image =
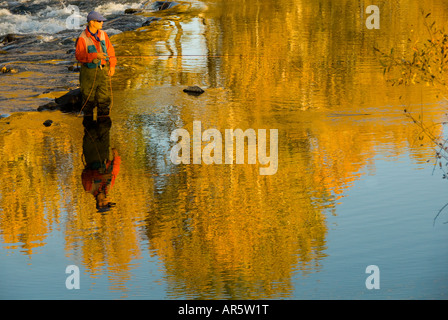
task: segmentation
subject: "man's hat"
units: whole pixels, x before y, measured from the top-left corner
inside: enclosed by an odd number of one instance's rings
[[[90,20],[105,21],[107,20],[99,13],[95,11],[91,11],[87,16],[87,22],[92,21]]]

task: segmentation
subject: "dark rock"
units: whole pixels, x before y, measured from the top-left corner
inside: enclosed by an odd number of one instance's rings
[[[61,41],[60,43],[63,45],[73,45],[74,47],[76,40],[77,39],[69,38],[71,37],[67,38]]]
[[[47,3],[38,3],[36,4],[31,3],[27,4],[18,4],[9,8],[9,11],[13,14],[17,14],[22,15],[31,13],[32,14],[45,9],[47,7]]]
[[[15,34],[7,34],[7,35],[0,37],[0,42],[4,45],[1,50],[8,51],[12,49],[23,48],[29,45],[39,43],[41,42],[41,37],[40,39],[38,35],[34,34],[21,35]]]
[[[157,11],[170,9],[177,5],[179,5],[180,4],[174,1],[155,1],[152,5],[152,9]]]
[[[80,72],[80,67],[78,66],[70,66],[66,68],[69,70],[67,71]]]
[[[131,14],[138,13],[142,11],[141,9],[135,9],[129,8],[125,10],[124,13],[127,14]]]
[[[64,95],[55,99],[55,101],[48,103],[37,108],[38,111],[51,110],[59,110],[63,112],[76,112],[80,111],[82,102],[81,92],[79,88],[70,91]]]
[[[119,30],[123,32],[128,31],[132,31],[140,27],[141,27],[142,23],[146,20],[146,17],[137,15],[131,15],[127,14],[129,15],[123,15],[113,18],[106,20],[103,25],[103,29],[115,29]]]
[[[58,108],[58,104],[54,102],[49,102],[51,103],[48,103],[44,105],[38,107],[37,111],[52,110],[56,110]]]
[[[82,102],[81,90],[79,88],[70,91],[66,94],[60,97],[55,99],[55,101],[58,105],[60,110],[66,112],[80,111]]]
[[[203,89],[197,86],[190,86],[186,88],[183,91],[189,94],[194,95],[199,95],[205,92]]]
[[[60,97],[55,99],[55,102],[60,105],[69,103],[72,104],[76,104],[80,99],[81,91],[79,88],[70,91],[64,95]]]
[[[47,120],[42,124],[47,127],[48,127],[52,125],[53,121],[51,120]]]
[[[149,19],[142,24],[142,26],[148,26],[153,22],[161,20],[161,18],[157,17],[150,17]]]
[[[26,36],[22,35],[12,34],[8,34],[4,36],[3,36],[0,42],[3,43],[8,43],[23,39]]]
[[[73,48],[68,50],[67,49],[66,54],[74,54],[76,52],[76,48]]]

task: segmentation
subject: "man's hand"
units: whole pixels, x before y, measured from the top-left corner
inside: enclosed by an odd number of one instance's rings
[[[97,58],[100,59],[106,60],[104,59],[108,58],[108,55],[103,52],[99,52],[98,54],[97,52]]]
[[[115,71],[115,67],[110,67],[108,72],[108,76],[112,77],[114,75]]]

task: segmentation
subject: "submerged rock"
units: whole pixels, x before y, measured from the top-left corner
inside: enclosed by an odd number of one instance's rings
[[[183,91],[189,94],[194,95],[199,95],[205,92],[203,89],[197,86],[190,86],[186,88]]]
[[[69,70],[67,71],[80,72],[80,67],[78,66],[70,66],[66,68]]]
[[[161,20],[161,18],[157,17],[150,17],[149,19],[142,24],[142,26],[148,26],[153,22]]]
[[[81,102],[81,90],[78,88],[70,91],[64,95],[60,97],[55,99],[55,102],[60,105],[65,104],[70,104],[75,105]]]
[[[180,4],[174,1],[155,1],[152,5],[152,9],[154,10],[158,10],[158,11],[162,10],[166,10],[171,8],[177,5],[179,5]]]
[[[48,127],[52,125],[53,121],[51,120],[47,120],[42,124],[47,127]]]
[[[60,97],[55,99],[55,102],[59,105],[59,109],[62,111],[67,112],[79,111],[81,108],[82,100],[81,91],[79,88],[70,91],[66,94]]]
[[[80,111],[82,102],[81,92],[79,88],[70,91],[64,95],[60,97],[55,99],[55,101],[46,104],[38,107],[36,111],[53,110],[59,110],[63,112],[76,112]]]
[[[52,110],[56,110],[58,108],[58,104],[54,102],[50,102],[46,104],[38,107],[37,110],[37,111]]]

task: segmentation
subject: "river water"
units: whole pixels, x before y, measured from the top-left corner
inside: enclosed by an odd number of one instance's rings
[[[426,39],[421,7],[441,25],[448,17],[448,6],[442,1],[378,1],[381,20],[380,29],[367,29],[366,1],[215,0],[187,2],[168,10],[135,14],[127,22],[105,25],[118,56],[117,72],[112,81],[113,103],[110,118],[89,123],[77,114],[34,110],[78,85],[78,74],[66,69],[76,63],[73,54],[67,53],[81,29],[67,30],[68,5],[77,5],[80,22],[94,8],[109,18],[124,17],[125,8],[147,8],[146,2],[50,1],[0,2],[0,34],[14,33],[28,37],[26,41],[2,44],[1,65],[13,66],[18,72],[0,74],[0,229],[0,297],[12,299],[447,299],[448,290],[448,213],[442,209],[448,200],[443,168],[436,166],[434,145],[420,138],[420,129],[402,113],[404,108],[421,117],[434,135],[443,135],[448,103],[435,88],[423,85],[391,86],[372,47],[407,52],[409,39]],[[200,122],[202,131],[215,128],[224,136],[226,129],[253,129],[259,136],[259,129],[278,130],[278,169],[265,176],[259,173],[263,163],[250,164],[247,158],[242,164],[173,164],[169,154],[175,143],[169,139],[176,129],[184,129],[193,136],[193,121]],[[82,174],[86,168],[89,148],[97,151],[115,149],[120,158],[119,171],[109,191],[109,200],[115,204],[107,211],[98,210],[93,195],[84,189]],[[80,288],[71,290],[66,287],[68,265],[78,266]],[[376,289],[369,289],[367,267],[377,265]],[[197,97],[183,92],[185,87],[197,85],[206,91]],[[150,17],[162,18],[145,27],[139,27]],[[268,133],[269,147],[275,142],[273,134]],[[47,119],[54,121],[48,128],[42,124]]]

